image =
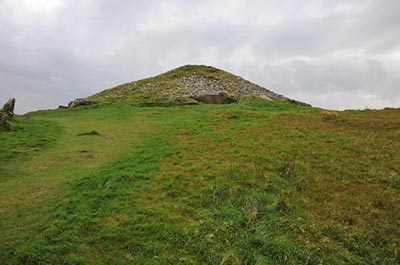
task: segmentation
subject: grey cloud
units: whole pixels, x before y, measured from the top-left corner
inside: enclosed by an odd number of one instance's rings
[[[339,0],[325,1],[312,0],[304,1],[287,0],[251,1],[163,1],[159,0],[147,1],[71,0],[61,2],[48,11],[40,10],[57,0],[42,0],[43,7],[30,8],[32,1],[22,0],[26,5],[7,0],[0,3],[0,102],[12,96],[19,98],[18,112],[54,107],[76,97],[86,96],[117,84],[151,76],[184,64],[209,64],[234,72],[280,93],[306,101],[318,106],[330,108],[349,108],[399,106],[400,34],[398,27],[400,23],[400,2],[396,0],[378,1]]]
[[[272,87],[279,87],[278,92],[295,97],[321,107],[344,109],[349,108],[377,107],[381,108],[388,105],[395,106],[400,106],[400,76],[399,72],[395,72],[387,69],[382,62],[375,60],[368,60],[361,62],[345,61],[313,62],[309,63],[299,60],[277,65],[265,65],[262,72],[262,78]],[[329,99],[332,94],[332,100]]]

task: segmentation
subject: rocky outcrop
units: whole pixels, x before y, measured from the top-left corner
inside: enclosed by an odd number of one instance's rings
[[[86,106],[96,104],[96,102],[91,100],[83,99],[77,99],[75,100],[74,100],[70,102],[69,102],[68,106],[69,108],[73,108],[81,106]]]

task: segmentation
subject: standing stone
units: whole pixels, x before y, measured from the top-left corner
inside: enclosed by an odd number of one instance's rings
[[[0,126],[3,125],[5,125],[8,119],[8,115],[6,113],[2,112],[0,112]]]
[[[0,132],[3,131],[9,131],[10,128],[7,122],[8,118],[8,115],[6,113],[2,112],[0,112]]]
[[[12,120],[14,113],[15,104],[15,100],[16,99],[12,98],[10,99],[9,99],[0,111],[0,131],[9,131],[10,129],[10,127],[8,123],[7,122],[8,120]]]
[[[4,105],[2,109],[2,111],[8,115],[9,116],[8,119],[12,119],[12,118],[14,114],[15,102],[16,102],[15,98],[12,98],[8,100]]]

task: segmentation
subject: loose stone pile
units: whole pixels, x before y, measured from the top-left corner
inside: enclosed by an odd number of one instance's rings
[[[180,78],[175,81],[178,86],[184,88],[186,92],[183,96],[186,97],[192,97],[197,98],[206,95],[217,95],[221,93],[226,93],[230,97],[236,100],[246,97],[254,96],[256,97],[260,97],[267,100],[270,99],[286,99],[286,98],[273,92],[266,89],[241,78],[240,77],[236,77],[229,80],[221,80],[210,78],[208,78],[194,74],[194,75],[187,76]]]

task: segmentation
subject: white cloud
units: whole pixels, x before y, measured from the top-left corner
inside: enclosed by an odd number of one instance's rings
[[[18,6],[21,6],[26,8],[34,12],[47,12],[51,11],[55,8],[59,6],[61,4],[61,0],[22,0],[18,1]],[[14,2],[15,4],[15,1],[11,1]]]

